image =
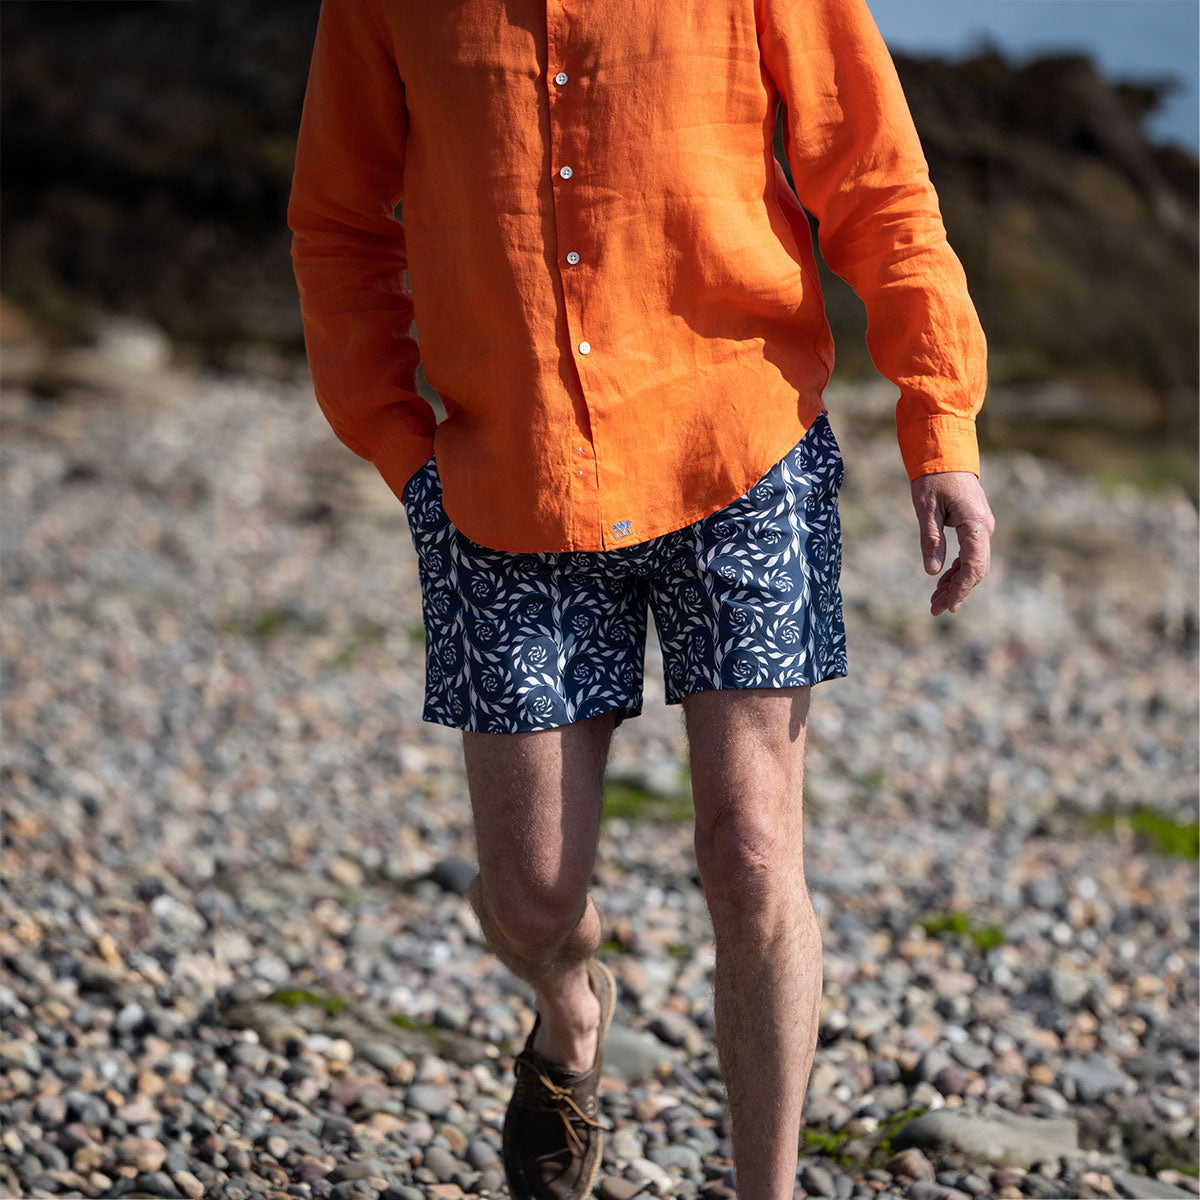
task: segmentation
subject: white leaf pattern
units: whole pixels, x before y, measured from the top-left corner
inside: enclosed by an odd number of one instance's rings
[[[550,728],[614,709],[622,718],[640,714],[647,607],[652,610],[662,649],[668,704],[705,689],[806,685],[848,673],[840,588],[841,542],[837,503],[844,467],[836,439],[824,412],[789,453],[741,497],[693,525],[642,543],[599,552],[509,553],[480,546],[459,533],[444,512],[435,460],[431,458],[404,487],[404,500],[418,561],[426,636],[426,720],[476,732],[506,732]]]

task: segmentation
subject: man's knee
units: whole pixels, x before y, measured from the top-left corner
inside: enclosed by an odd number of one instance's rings
[[[715,924],[725,919],[770,918],[781,908],[806,901],[803,865],[803,847],[799,805],[772,802],[765,797],[734,797],[716,808],[711,818],[697,821],[695,843],[697,863],[706,898]]]
[[[502,878],[484,880],[480,874],[476,876],[468,897],[480,921],[485,935],[491,939],[498,937],[510,948],[523,955],[535,955],[561,945],[578,925],[587,907],[586,880],[582,887],[525,873],[506,873]]]

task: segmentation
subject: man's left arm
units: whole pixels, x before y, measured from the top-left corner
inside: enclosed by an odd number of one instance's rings
[[[897,433],[919,523],[925,569],[936,574],[945,563],[945,527],[957,530],[961,552],[933,593],[932,612],[954,611],[987,569],[993,519],[980,482],[975,420],[986,390],[986,342],[958,258],[948,244],[936,193],[892,60],[864,0],[756,0],[763,61],[787,108],[787,151],[799,200],[819,220],[818,237],[825,262],[861,297],[868,315],[867,345],[877,369],[901,388],[896,410]]]

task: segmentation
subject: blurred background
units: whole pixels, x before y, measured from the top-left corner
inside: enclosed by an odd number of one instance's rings
[[[0,741],[0,1194],[418,1198],[488,1192],[512,1053],[532,1021],[525,996],[482,944],[465,899],[474,853],[459,734],[422,720],[424,638],[415,560],[403,509],[372,468],[338,443],[318,410],[307,374],[284,217],[317,3],[313,0],[0,4],[0,533],[3,732]],[[992,572],[958,615],[933,620],[892,419],[897,390],[870,366],[858,299],[821,268],[838,354],[827,405],[848,467],[840,502],[850,676],[815,689],[808,733],[806,864],[824,941],[826,986],[806,1130],[804,1195],[894,1198],[915,1177],[989,1196],[1197,1196],[1198,664],[1197,5],[1190,0],[880,0],[871,7],[892,50],[990,346],[990,387],[980,422],[984,481],[997,521]],[[658,647],[649,637],[644,713],[618,730],[609,767],[597,894],[622,995],[609,1066],[632,1091],[604,1096],[619,1157],[606,1159],[601,1194],[732,1198],[711,1007],[712,940],[691,852],[687,750],[678,708],[665,709]],[[1060,1122],[1039,1140],[981,1127],[955,1160],[919,1138],[898,1158],[888,1139],[917,1112],[982,1107]],[[984,1161],[999,1143],[1035,1147],[1038,1160]]]
[[[922,138],[953,245],[964,263],[990,343],[991,399],[981,423],[986,445],[1033,448],[1124,477],[1173,482],[1195,493],[1197,326],[1196,5],[1187,0],[997,0],[964,6],[933,0],[889,0],[876,6]],[[99,312],[135,313],[163,329],[181,353],[207,363],[236,364],[253,348],[297,360],[303,345],[283,223],[297,124],[318,5],[310,0],[281,4],[18,3],[4,4],[3,295],[57,339],[79,339]],[[836,280],[827,289],[838,350],[838,379],[871,377],[861,307]]]

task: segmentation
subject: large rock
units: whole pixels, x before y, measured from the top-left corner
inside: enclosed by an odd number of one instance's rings
[[[922,1115],[903,1127],[892,1140],[892,1147],[898,1151],[912,1146],[928,1151],[958,1153],[974,1162],[988,1163],[997,1166],[1029,1166],[1038,1161],[1056,1161],[1061,1155],[1079,1153],[1077,1124],[1071,1119],[1043,1119],[1020,1116],[999,1109],[982,1114],[943,1109]]]
[[[614,1025],[609,1031],[604,1043],[603,1072],[631,1084],[655,1076],[662,1068],[672,1066],[676,1060],[677,1053],[649,1034]]]
[[[1195,1194],[1162,1181],[1119,1169],[1109,1169],[1106,1173],[1110,1176],[1119,1195],[1135,1200],[1191,1200],[1195,1200]]]

